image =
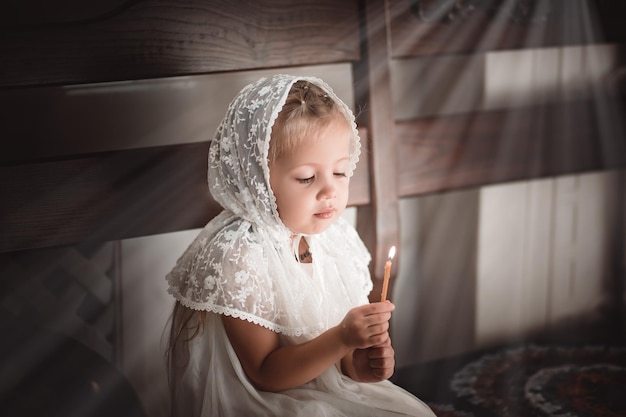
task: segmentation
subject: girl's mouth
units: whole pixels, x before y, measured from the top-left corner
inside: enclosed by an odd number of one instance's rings
[[[329,219],[333,217],[335,212],[335,209],[333,208],[329,208],[315,214],[316,217],[323,219]]]

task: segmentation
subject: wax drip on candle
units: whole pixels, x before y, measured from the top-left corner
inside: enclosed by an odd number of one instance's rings
[[[388,255],[388,259],[385,264],[384,271],[384,275],[382,291],[381,296],[381,301],[386,301],[387,297],[388,286],[393,257],[395,256],[396,248],[395,246],[392,246],[389,251]]]

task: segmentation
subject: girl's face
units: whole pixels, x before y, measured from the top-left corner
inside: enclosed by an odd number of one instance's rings
[[[347,204],[349,180],[346,176],[346,172],[349,167],[349,148],[352,129],[343,117],[336,117],[330,124],[317,133],[315,137],[305,139],[290,152],[284,154],[270,165],[270,184],[275,196],[280,217],[283,222],[293,233],[314,234],[324,232],[343,212]]]

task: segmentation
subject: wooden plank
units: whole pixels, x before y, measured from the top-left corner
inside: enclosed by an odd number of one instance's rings
[[[0,40],[0,54],[2,61],[0,68],[0,86],[16,86],[83,83],[174,76],[223,71],[355,61],[359,58],[357,1],[309,0],[294,2],[283,0],[250,1],[245,3],[220,0],[157,1],[149,0],[118,5],[119,1],[111,0],[111,11],[102,10],[102,4],[95,4],[93,14],[84,5],[75,13],[67,9],[67,19],[59,10],[49,22],[32,9],[48,8],[42,0],[31,0],[28,7],[9,9],[13,16],[3,15]]]
[[[369,143],[368,130],[364,127],[358,127],[359,135],[361,141],[361,145],[363,150],[353,176],[350,181],[348,206],[364,206],[370,204],[370,168],[366,150],[369,148]]]
[[[199,227],[220,210],[208,197],[206,185],[206,142],[193,144],[103,153],[84,157],[0,166],[0,192],[4,196],[0,203],[0,251],[70,244],[85,240],[110,240]],[[606,116],[593,102],[577,102],[424,119],[396,123],[398,196],[405,197],[497,183],[621,167],[626,167],[626,142],[618,126],[605,126],[600,118]],[[370,189],[377,185],[371,184],[367,156],[382,155],[368,145],[368,132],[362,128],[360,132],[366,150],[351,182],[350,204],[365,209],[370,202]],[[376,229],[365,221],[365,214],[373,216],[375,211],[359,213],[363,231]],[[387,203],[389,189],[379,183],[379,198]],[[394,165],[380,158],[377,162],[387,168]],[[382,263],[387,255],[382,247]]]
[[[503,182],[569,174],[580,172],[626,167],[626,141],[621,120],[617,113],[611,116],[608,104],[604,107],[593,101],[582,101],[547,104],[524,108],[489,111],[442,117],[435,117],[396,123],[398,143],[399,195],[403,197],[470,187],[474,187]]]
[[[392,53],[394,58],[443,54],[454,54],[480,52],[495,50],[546,47],[611,42],[624,42],[626,38],[626,28],[620,20],[626,10],[624,3],[610,0],[543,0],[532,2],[521,0],[509,0],[505,2],[481,2],[475,1],[453,2],[446,0],[399,0],[390,3]]]
[[[360,124],[367,125],[370,144],[368,152],[370,172],[370,205],[359,207],[357,214],[357,228],[373,257],[371,268],[374,279],[374,288],[370,296],[371,301],[380,300],[384,267],[390,247],[399,243],[399,222],[397,186],[396,141],[395,141],[389,65],[390,61],[388,30],[387,2],[382,0],[369,0],[364,2],[362,38],[368,40],[363,42],[362,60],[355,68],[355,86],[357,102],[364,110],[360,115]],[[393,282],[398,269],[395,262],[391,274],[388,296],[392,296]]]
[[[0,247],[0,252],[73,244],[81,242],[114,240],[201,227],[211,218],[220,212],[221,208],[209,195],[206,176],[208,142],[102,153],[75,158],[0,166]],[[367,204],[369,200],[369,175],[366,161],[361,161],[352,179],[349,205]],[[367,132],[361,129],[360,134],[367,147]]]
[[[190,145],[112,152],[70,159],[0,167],[0,191],[4,198],[0,204],[2,216],[0,227],[0,251],[7,251],[30,248],[63,245],[89,241],[104,241],[198,227],[220,210],[209,198],[205,179],[206,159],[197,155],[206,155],[206,142]]]
[[[0,90],[0,125],[3,129],[0,144],[0,165],[20,161],[90,154],[102,152],[175,145],[210,140],[223,117],[230,102],[244,86],[266,76],[284,71],[294,75],[313,75],[326,81],[349,106],[353,108],[353,90],[351,81],[351,63],[337,64],[232,72],[191,76],[70,86],[18,88]]]

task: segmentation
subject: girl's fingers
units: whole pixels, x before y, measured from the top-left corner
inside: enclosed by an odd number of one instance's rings
[[[370,338],[371,346],[372,347],[380,345],[385,343],[389,337],[387,332],[384,333],[375,335]]]
[[[375,335],[379,335],[387,332],[389,328],[389,323],[390,322],[387,321],[374,325],[368,327],[370,334]]]
[[[391,345],[382,345],[384,346],[370,348],[368,352],[368,359],[373,360],[387,358],[394,358],[394,351]]]
[[[342,324],[344,341],[349,345],[361,348],[365,348],[377,345],[388,344],[389,335],[388,332],[391,313],[396,307],[390,302],[379,302],[363,305],[352,309],[346,316]]]
[[[378,348],[371,348],[368,353],[369,363],[373,375],[379,378],[386,379],[390,377],[393,373],[395,365],[394,353],[392,348],[389,346]]]
[[[366,315],[385,313],[390,313],[395,310],[395,305],[388,301],[383,302],[376,302],[364,305],[363,307]]]

